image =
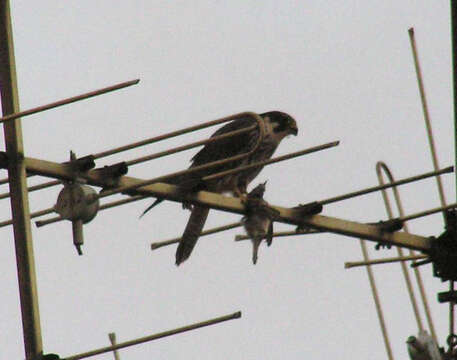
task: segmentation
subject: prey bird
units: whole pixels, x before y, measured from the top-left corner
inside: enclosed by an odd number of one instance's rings
[[[262,120],[263,134],[261,143],[249,156],[220,165],[174,178],[166,182],[179,186],[184,192],[203,190],[218,193],[230,192],[238,197],[246,196],[247,186],[262,170],[263,166],[256,167],[205,182],[200,180],[209,175],[232,169],[271,158],[282,139],[291,134],[297,135],[298,131],[296,121],[288,114],[276,111],[259,114]],[[257,144],[261,130],[257,127],[250,131],[215,142],[206,144],[192,159],[191,168],[250,152]],[[200,235],[206,221],[209,211],[208,207],[201,205],[189,206],[185,204],[186,207],[191,208],[191,214],[177,249],[176,254],[176,265],[180,264],[189,257]],[[257,121],[253,117],[245,116],[240,116],[218,129],[211,137],[217,136],[256,125]],[[143,215],[153,207],[164,200],[159,198],[144,211]]]
[[[261,242],[265,238],[268,246],[270,246],[272,242],[273,226],[273,220],[279,215],[278,211],[271,208],[263,198],[266,182],[258,185],[247,195],[246,204],[246,215],[242,218],[242,222],[247,234],[251,239],[253,246],[252,260],[254,265],[257,263],[258,255],[258,250]]]
[[[429,335],[427,331],[423,330],[419,332],[418,336],[409,336],[406,342],[409,355],[411,360],[441,360],[442,358],[438,346],[432,337]]]

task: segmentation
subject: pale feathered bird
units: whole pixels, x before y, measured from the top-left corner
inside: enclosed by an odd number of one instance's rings
[[[418,336],[411,336],[406,340],[409,355],[411,360],[443,360],[439,350],[438,346],[432,337],[428,333],[428,332],[424,330],[419,332]]]
[[[256,151],[245,158],[176,178],[167,182],[178,185],[188,191],[197,191],[204,190],[219,193],[230,192],[236,196],[246,194],[247,186],[258,174],[262,170],[263,166],[253,168],[234,174],[229,175],[206,182],[199,181],[203,177],[223,171],[271,158],[282,139],[291,134],[297,135],[298,131],[296,121],[288,114],[276,110],[258,115],[263,119],[264,136]],[[206,144],[192,159],[191,168],[249,152],[255,147],[260,134],[259,129],[256,128],[248,132],[212,143]],[[201,205],[194,205],[189,219],[176,252],[176,265],[180,264],[189,257],[202,231],[209,212],[209,208]],[[243,116],[224,125],[215,132],[212,137],[249,127],[258,123],[253,117]],[[162,201],[162,199],[157,199],[143,214]]]

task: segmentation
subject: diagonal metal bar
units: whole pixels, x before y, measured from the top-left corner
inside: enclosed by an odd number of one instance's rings
[[[149,196],[143,195],[137,195],[135,196],[107,203],[100,206],[99,211],[105,210],[111,208],[123,205],[129,203],[144,199],[149,198]],[[38,211],[30,213],[30,218],[35,218],[54,213],[55,211],[53,206],[49,208]],[[0,228],[10,225],[13,223],[12,219],[0,222]]]
[[[20,118],[41,112],[75,102],[93,97],[124,88],[130,86],[138,84],[140,80],[138,79],[120,83],[100,89],[75,96],[30,109],[14,113],[4,116],[0,118],[0,123]]]
[[[106,157],[112,155],[146,145],[161,141],[175,137],[192,132],[216,125],[231,121],[237,118],[248,116],[255,118],[258,122],[259,115],[255,113],[251,112],[243,112],[232,115],[214,120],[195,125],[160,135],[136,142],[111,149],[94,154],[93,155],[95,159]]]
[[[416,176],[410,177],[389,183],[377,186],[371,187],[357,191],[334,197],[323,200],[317,201],[321,204],[324,205],[340,201],[359,196],[378,191],[413,182],[431,177],[436,177],[442,174],[450,173],[454,172],[454,168],[455,167],[451,166],[440,170],[435,170],[431,172],[424,173]]]
[[[221,226],[209,229],[201,232],[200,237],[202,237],[216,233],[228,230],[242,226],[241,222],[236,222],[234,223],[228,224]],[[177,243],[181,240],[181,237],[163,241],[151,243],[151,250],[155,250],[159,248]]]
[[[406,261],[421,260],[429,257],[426,255],[409,255],[411,256],[395,257],[383,258],[365,261],[363,261],[345,262],[344,266],[346,269],[363,266],[372,265],[385,264],[389,263],[402,262]]]
[[[408,270],[404,261],[400,263],[413,310],[418,327],[420,333],[424,329],[421,317],[419,312],[417,303],[414,291]],[[380,184],[384,184],[384,180],[382,171],[384,171],[388,178],[390,182],[395,182],[394,178],[390,170],[387,165],[383,162],[378,162],[376,165],[376,169],[378,180]],[[392,209],[389,198],[386,191],[383,189],[382,194],[385,205],[386,210],[389,219],[393,219],[393,214]],[[403,214],[403,209],[400,198],[398,190],[395,186],[392,189],[395,197],[398,209],[400,216],[404,215]],[[397,252],[399,257],[404,257],[403,249],[397,246]],[[417,268],[416,271],[416,279],[420,282],[420,276]],[[410,252],[410,255],[414,255],[414,253]]]
[[[366,269],[369,280],[370,285],[372,292],[373,299],[375,303],[376,310],[381,329],[386,350],[389,360],[393,360],[394,359],[389,339],[386,326],[381,304],[380,301],[373,272],[371,266],[367,265]],[[364,260],[369,262],[369,257],[365,242],[363,239],[359,239]]]
[[[414,29],[410,28],[408,31],[410,39],[416,73],[424,117],[430,150],[431,155],[433,164],[435,170],[439,169],[439,165],[438,158],[436,152],[436,148],[432,130],[429,112],[427,102],[425,91],[420,64],[418,56],[417,48],[414,35]],[[441,205],[444,206],[446,205],[446,201],[442,182],[440,176],[437,176],[436,179]],[[443,213],[444,222],[446,221],[445,214]]]
[[[141,163],[183,151],[200,146],[205,144],[217,142],[233,136],[236,136],[250,131],[256,128],[255,125],[244,129],[233,131],[223,135],[211,137],[211,138],[195,142],[163,151],[127,161],[124,163],[128,166],[136,165]],[[31,192],[51,187],[57,185],[61,183],[60,181],[51,181],[48,182],[32,186],[28,188],[28,191]],[[8,198],[10,196],[9,192],[0,194],[0,199]]]
[[[132,190],[138,192],[144,187],[153,184],[168,180],[171,178],[195,172],[229,162],[233,161],[234,157],[226,159],[191,168],[185,170],[143,181],[133,184],[122,186],[104,191],[93,198],[101,198],[113,195],[118,193],[131,192]],[[267,165],[275,163],[314,152],[322,150],[338,145],[338,141],[310,148],[263,161],[257,162],[249,165],[238,167],[234,169],[217,173],[203,178],[202,181],[207,181],[245,170],[250,168]],[[40,227],[63,219],[59,217],[37,222],[37,226]]]
[[[431,240],[425,237],[401,232],[391,233],[384,232],[374,225],[366,224],[320,215],[316,215],[304,218],[297,209],[291,209],[275,206],[274,208],[280,212],[279,222],[310,227],[346,235],[352,237],[363,238],[375,241],[382,241],[419,250],[430,250]],[[143,186],[135,191],[140,195],[144,195],[163,198],[167,200],[180,202],[184,200],[193,204],[199,204],[213,208],[239,214],[244,214],[245,210],[240,199],[204,191],[193,194],[181,194],[178,187],[170,184],[162,183],[156,183],[151,185]],[[27,168],[30,172],[65,180],[75,179],[75,172],[67,165],[26,157],[25,162]],[[86,180],[88,185],[104,187],[108,185],[106,180],[97,171],[92,170],[80,175]],[[144,180],[123,175],[119,180],[120,187],[143,183]]]
[[[11,193],[11,208],[14,221],[13,230],[14,234],[21,312],[25,354],[26,360],[39,359],[43,354],[35,268],[26,181],[26,168],[24,158],[24,151],[21,126],[21,121],[17,118],[4,124],[4,132],[7,156],[10,160],[8,167],[9,184]],[[6,0],[0,2],[0,83],[1,101],[3,114],[13,114],[18,112],[19,105],[12,28],[10,10],[10,2]]]
[[[239,311],[232,314],[197,323],[182,327],[171,330],[166,331],[129,341],[123,342],[113,346],[110,346],[82,353],[64,358],[63,360],[77,360],[90,357],[101,354],[124,348],[170,336],[204,327],[227,321],[241,318],[241,312]]]
[[[206,128],[223,123],[228,122],[240,117],[246,116],[250,116],[254,117],[259,115],[252,112],[242,112],[222,118],[206,122],[181,129],[135,142],[115,148],[109,149],[98,153],[92,154],[94,159],[98,159],[143,146],[161,141]],[[8,183],[8,178],[4,179],[0,179],[0,185],[3,184]],[[56,184],[46,183],[50,187]],[[29,174],[26,176],[33,176],[33,174]],[[258,117],[256,119],[259,124]],[[183,149],[182,151],[187,149]]]
[[[305,229],[307,230],[282,231],[273,233],[272,236],[276,238],[278,237],[282,237],[299,236],[304,235],[319,234],[323,232],[323,231],[315,229]],[[246,235],[236,235],[234,241],[241,241],[250,239],[250,237]]]
[[[257,127],[256,125],[243,129],[233,131],[222,135],[211,137],[207,139],[195,142],[177,147],[153,154],[148,155],[135,159],[127,161],[126,164],[129,166],[134,165],[155,159],[177,153],[203,145],[216,142],[251,131]]]

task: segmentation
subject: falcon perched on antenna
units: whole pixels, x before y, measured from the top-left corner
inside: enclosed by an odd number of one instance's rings
[[[263,166],[256,167],[205,182],[198,181],[206,176],[271,158],[282,139],[290,134],[297,135],[298,131],[296,121],[288,114],[276,110],[258,115],[262,118],[263,132],[263,137],[261,142],[254,152],[247,157],[176,178],[168,182],[183,187],[188,191],[197,191],[204,190],[219,193],[230,192],[239,197],[245,194],[248,185],[260,172]],[[192,159],[191,168],[224,159],[247,153],[255,148],[259,138],[260,132],[258,127],[250,131],[212,143],[206,144]],[[194,205],[188,222],[176,252],[176,265],[180,264],[189,257],[198,239],[206,221],[210,208],[200,205]],[[243,116],[233,120],[217,130],[212,137],[249,127],[258,124],[253,117]],[[143,214],[162,201],[164,199],[157,199]]]
[[[248,236],[250,237],[253,244],[253,253],[252,258],[253,264],[256,264],[258,256],[258,251],[261,241],[265,238],[268,246],[270,246],[272,242],[273,226],[273,221],[279,214],[279,212],[269,207],[268,203],[263,198],[266,182],[258,185],[247,195],[246,206],[246,216],[243,217],[242,222]]]

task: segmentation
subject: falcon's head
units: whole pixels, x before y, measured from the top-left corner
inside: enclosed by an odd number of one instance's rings
[[[286,113],[278,111],[265,112],[267,113],[260,114],[260,116],[271,123],[273,132],[283,137],[293,134],[294,135],[298,134],[297,122],[296,124],[296,120]]]

